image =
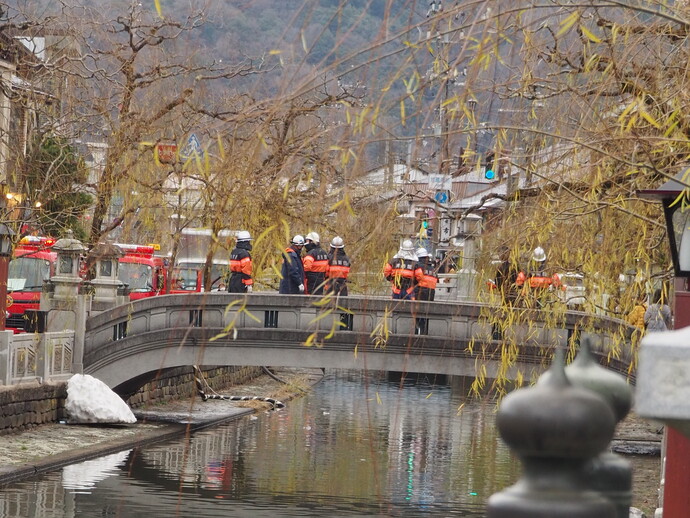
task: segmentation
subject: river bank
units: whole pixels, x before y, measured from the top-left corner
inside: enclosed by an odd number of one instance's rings
[[[0,486],[77,462],[94,458],[137,446],[141,446],[180,436],[209,426],[245,416],[258,411],[270,411],[271,404],[258,401],[233,401],[212,399],[205,401],[198,396],[189,399],[169,401],[134,410],[138,422],[132,425],[72,425],[64,423],[53,423],[15,434],[3,436],[0,440]],[[264,374],[245,384],[228,389],[227,395],[268,397],[285,402],[307,390],[322,378],[322,370],[310,369],[285,369],[277,372],[275,378]]]
[[[134,411],[140,422],[130,426],[92,426],[59,424],[47,425],[14,435],[3,436],[0,441],[0,485],[56,469],[66,465],[139,446],[174,438],[217,423],[242,417],[257,411],[268,411],[270,405],[256,401],[243,402],[218,400],[203,401],[198,397],[188,399],[156,404]],[[288,370],[278,371],[277,376],[288,383],[282,383],[265,374],[248,383],[229,389],[222,394],[271,397],[284,402],[299,394],[320,379],[322,372],[313,370],[298,371]],[[652,517],[656,505],[660,474],[660,461],[649,463],[650,456],[627,455],[633,466],[633,505]],[[620,451],[643,445],[639,451],[652,452],[660,446],[659,424],[631,415],[618,426],[613,446]]]

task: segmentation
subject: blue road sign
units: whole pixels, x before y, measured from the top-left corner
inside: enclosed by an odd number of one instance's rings
[[[447,203],[449,199],[449,195],[447,190],[440,190],[435,193],[434,199],[439,203]]]
[[[196,135],[197,134],[192,133],[189,137],[184,147],[180,153],[181,158],[185,160],[195,155],[201,157],[203,153],[200,141]]]

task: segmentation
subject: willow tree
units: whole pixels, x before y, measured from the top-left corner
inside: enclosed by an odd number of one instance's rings
[[[630,294],[670,276],[659,207],[636,198],[635,191],[674,175],[685,159],[687,134],[683,80],[687,61],[686,7],[643,2],[631,6],[613,0],[541,4],[527,0],[511,3],[482,0],[432,6],[376,4],[381,22],[377,30],[364,31],[370,38],[350,38],[366,15],[342,4],[295,9],[281,41],[248,38],[264,61],[238,60],[229,67],[210,56],[205,62],[185,45],[202,23],[203,16],[180,17],[179,2],[158,12],[151,3],[131,4],[126,11],[64,10],[69,15],[79,14],[95,36],[80,37],[82,52],[67,60],[79,81],[74,106],[74,121],[105,123],[109,147],[103,175],[95,185],[96,203],[91,232],[93,242],[132,213],[154,207],[164,196],[166,181],[175,175],[200,184],[201,222],[214,230],[247,228],[257,237],[255,257],[262,270],[271,271],[290,235],[315,230],[326,236],[341,234],[355,249],[355,263],[377,272],[397,240],[394,204],[383,203],[390,186],[377,185],[362,193],[356,184],[385,159],[370,160],[376,149],[406,146],[411,163],[418,162],[433,172],[446,173],[451,162],[458,161],[452,172],[460,180],[492,150],[505,171],[510,188],[493,196],[503,200],[501,210],[486,211],[482,248],[485,265],[503,244],[511,247],[511,258],[523,268],[525,258],[536,245],[546,249],[552,271],[580,272],[592,287],[587,309],[624,316]],[[170,168],[153,167],[150,150],[140,151],[140,141],[183,140],[190,131],[197,131],[206,145],[198,158]],[[126,203],[113,222],[104,221],[112,196],[120,188]],[[621,293],[618,276],[630,273],[641,282]],[[551,326],[561,326],[565,308],[553,306]],[[254,83],[243,77],[268,70]],[[216,80],[226,81],[221,89],[211,88]],[[238,45],[242,35],[232,34],[233,45]],[[493,341],[478,337],[478,345]],[[98,82],[94,92],[84,90]]]
[[[480,129],[494,132],[493,149],[508,159],[517,175],[509,191],[503,193],[503,210],[486,212],[482,239],[486,277],[494,276],[489,262],[505,244],[511,248],[511,258],[517,269],[524,269],[532,249],[541,245],[547,252],[551,272],[577,272],[583,275],[589,292],[585,310],[624,318],[637,294],[662,286],[672,276],[660,206],[637,198],[638,189],[655,187],[687,166],[689,146],[686,81],[689,45],[687,35],[690,12],[684,3],[644,2],[633,4],[614,1],[558,2],[545,5],[527,1],[508,5],[498,2],[466,3],[436,14],[433,22],[450,36],[463,32],[463,41],[454,47],[459,50],[449,66],[461,64],[468,68],[464,91],[447,101],[459,124],[449,127],[449,139],[470,137]],[[517,319],[528,323],[529,313],[512,311],[485,315],[492,323],[509,328]],[[564,308],[555,301],[548,306],[553,328],[562,325]],[[514,361],[515,344],[506,339],[502,352],[505,366]],[[466,99],[469,94],[479,100],[477,112],[468,112]],[[492,341],[489,336],[476,339],[478,347]]]

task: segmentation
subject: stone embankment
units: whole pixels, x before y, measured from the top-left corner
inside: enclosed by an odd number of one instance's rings
[[[39,425],[57,422],[64,417],[64,407],[66,395],[66,383],[49,383],[43,384],[31,383],[26,385],[12,386],[0,386],[0,435],[12,434],[33,428]]]
[[[13,434],[31,429],[37,426],[58,422],[66,419],[65,408],[65,400],[67,396],[66,383],[46,383],[30,382],[15,386],[0,386],[0,435]],[[167,401],[192,398],[197,394],[191,367],[182,367],[164,372],[155,380],[145,385],[126,401],[133,409],[144,408]],[[218,390],[247,383],[262,374],[261,367],[208,367],[202,369],[204,377],[211,388]]]
[[[252,413],[258,410],[268,410],[271,405],[255,401],[245,402],[218,400],[203,401],[195,393],[187,398],[150,400],[133,411],[140,421],[133,425],[111,426],[72,425],[56,422],[45,424],[31,422],[27,419],[6,430],[0,442],[0,485],[5,484],[76,462],[175,437],[185,433]],[[322,378],[322,371],[311,369],[293,370],[277,372],[279,381],[265,374],[250,376],[247,382],[234,387],[214,388],[220,393],[230,395],[271,397],[281,401],[286,401],[303,392]],[[64,395],[58,391],[65,385],[60,383],[49,390],[47,385],[21,387],[22,391],[16,393],[27,397],[32,394],[47,396],[30,404],[38,406],[38,401],[44,403],[48,395],[54,395],[56,409],[62,399],[64,412]],[[16,413],[30,403],[25,402],[15,408]]]

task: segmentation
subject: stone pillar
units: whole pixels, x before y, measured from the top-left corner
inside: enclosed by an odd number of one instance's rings
[[[597,393],[612,406],[617,424],[624,419],[630,410],[632,403],[632,390],[624,377],[605,368],[598,364],[591,353],[591,342],[590,338],[584,338],[579,352],[576,358],[565,370],[567,377],[573,385],[584,387]],[[629,518],[632,501],[632,468],[629,461],[607,449],[597,457],[591,460],[587,466],[586,473],[587,479],[591,488],[600,492],[612,502],[616,508],[617,518]]]
[[[587,463],[607,447],[613,435],[616,420],[610,405],[594,392],[571,384],[565,375],[562,349],[558,348],[548,378],[534,387],[519,389],[507,395],[500,406],[497,418],[499,432],[506,443],[522,459],[523,475],[516,484],[489,497],[487,511],[487,518],[552,518],[558,516],[573,518],[616,518],[616,512],[611,502],[588,487],[585,477]]]
[[[8,385],[10,380],[12,369],[10,362],[10,349],[13,335],[13,331],[0,331],[0,385]]]
[[[87,257],[87,264],[94,264],[94,276],[90,283],[93,287],[93,294],[92,309],[99,312],[116,306],[124,302],[122,296],[117,294],[122,292],[123,284],[119,279],[119,263],[118,259],[124,255],[124,252],[116,245],[108,243],[99,243],[90,250]]]
[[[660,421],[667,425],[666,436],[666,450],[662,457],[664,472],[662,479],[663,511],[656,510],[665,517],[686,517],[690,498],[686,481],[690,480],[690,406],[690,326],[672,331],[648,333],[641,341],[635,391],[635,412],[642,417]],[[677,292],[676,307],[676,326],[690,316],[685,314],[690,297],[679,298]],[[682,308],[678,306],[679,300],[685,304]]]
[[[83,374],[83,362],[86,322],[87,318],[91,312],[91,306],[92,300],[90,296],[84,295],[79,295],[77,299],[77,305],[76,307],[74,333],[75,332],[73,349],[72,370],[72,374]]]
[[[80,259],[86,248],[81,242],[72,236],[72,232],[68,230],[67,237],[58,240],[52,247],[57,253],[56,274],[51,279],[47,290],[45,286],[41,296],[41,310],[47,312],[46,325],[46,331],[50,332],[61,331],[74,331],[75,337],[73,349],[72,373],[81,373],[83,369],[83,353],[86,319],[91,309],[91,295],[81,293],[80,289],[83,285],[83,280],[80,275]]]
[[[47,380],[50,376],[50,355],[46,347],[46,337],[45,333],[34,333],[35,345],[35,353],[36,369],[35,373],[38,380],[42,383],[43,380]]]

